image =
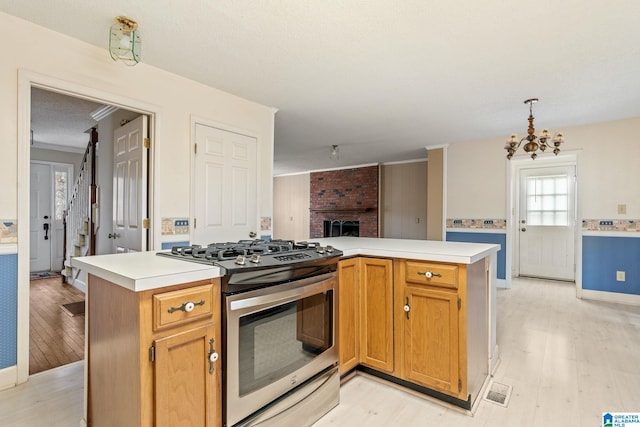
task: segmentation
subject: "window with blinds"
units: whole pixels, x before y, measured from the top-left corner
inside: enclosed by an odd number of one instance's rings
[[[569,188],[568,175],[554,175],[552,176],[539,176],[527,178],[527,224],[533,226],[569,226],[569,216]]]

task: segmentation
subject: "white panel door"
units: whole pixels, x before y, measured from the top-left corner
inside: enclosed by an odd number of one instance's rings
[[[113,253],[147,251],[148,231],[144,226],[144,221],[147,216],[147,183],[148,149],[144,147],[144,142],[147,137],[147,117],[143,115],[114,130],[114,174],[113,197],[113,231],[110,235],[113,239]]]
[[[575,278],[574,263],[575,199],[575,166],[570,166],[521,169],[519,176],[520,184],[519,229],[519,275],[573,281]]]
[[[194,213],[192,243],[205,245],[212,242],[231,241],[256,238],[257,234],[257,162],[257,140],[252,137],[200,124],[195,124],[194,182],[193,189]]]
[[[30,271],[51,271],[51,225],[52,197],[51,166],[47,164],[31,163],[30,166]]]

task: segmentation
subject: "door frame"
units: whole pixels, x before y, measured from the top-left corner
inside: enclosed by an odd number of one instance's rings
[[[39,160],[30,160],[30,166],[32,163],[48,165],[50,168],[50,172],[51,184],[50,188],[51,192],[51,204],[50,209],[52,217],[51,225],[53,222],[53,217],[55,213],[55,192],[53,187],[54,171],[55,167],[61,168],[65,168],[68,172],[70,178],[74,178],[74,170],[75,168],[73,163],[68,163],[58,162]],[[54,251],[54,229],[52,224],[50,229],[51,233],[51,247],[50,260],[51,268],[54,268],[53,264],[54,256],[53,249]],[[69,182],[68,187],[67,196],[69,195],[72,189],[69,188]]]
[[[575,150],[561,153],[553,157],[540,157],[534,160],[524,156],[504,161],[508,162],[506,170],[507,174],[507,207],[506,216],[507,220],[506,237],[506,246],[511,249],[506,251],[506,287],[510,288],[512,284],[512,279],[519,271],[519,235],[518,231],[520,180],[520,169],[531,166],[531,162],[535,162],[535,166],[541,168],[574,165],[576,174],[575,187],[575,213],[576,217],[574,231],[574,259],[576,268],[575,275],[576,296],[580,298],[582,291],[582,211],[581,205],[582,193],[580,166],[581,162],[581,150]]]
[[[29,315],[30,311],[29,300],[29,256],[30,252],[29,231],[30,227],[29,218],[30,159],[31,88],[34,87],[55,92],[65,95],[111,105],[149,116],[149,136],[153,143],[149,155],[149,182],[148,207],[151,220],[151,228],[149,249],[155,248],[156,242],[160,242],[161,224],[159,213],[159,198],[154,197],[155,187],[159,174],[155,164],[159,157],[160,137],[159,127],[160,117],[160,107],[123,96],[67,81],[50,76],[19,68],[18,73],[17,102],[18,106],[17,113],[17,197],[18,251],[17,328],[17,363],[16,384],[27,382],[29,375]],[[87,324],[85,319],[85,331]]]

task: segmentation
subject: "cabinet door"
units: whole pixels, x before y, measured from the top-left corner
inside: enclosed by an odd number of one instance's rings
[[[405,305],[404,328],[404,379],[465,400],[464,392],[460,379],[459,318],[458,297],[457,293],[414,287],[405,287],[403,304],[409,305],[409,312]]]
[[[339,278],[338,299],[338,331],[339,353],[339,368],[341,375],[356,367],[360,362],[360,291],[359,287],[360,281],[359,277],[360,271],[360,258],[354,258],[345,260],[339,262],[338,269]]]
[[[392,261],[387,259],[361,258],[360,288],[361,306],[361,362],[372,368],[391,373],[394,369],[393,350],[393,274]]]
[[[210,323],[198,328],[159,339],[155,341],[155,425],[170,427],[211,427],[221,425],[221,360],[210,363],[210,354],[221,351],[220,329],[218,324]]]

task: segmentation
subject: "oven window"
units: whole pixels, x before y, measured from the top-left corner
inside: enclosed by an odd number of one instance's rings
[[[239,387],[240,395],[245,395],[294,372],[333,345],[333,289],[300,300],[275,306],[240,318],[239,356]]]

